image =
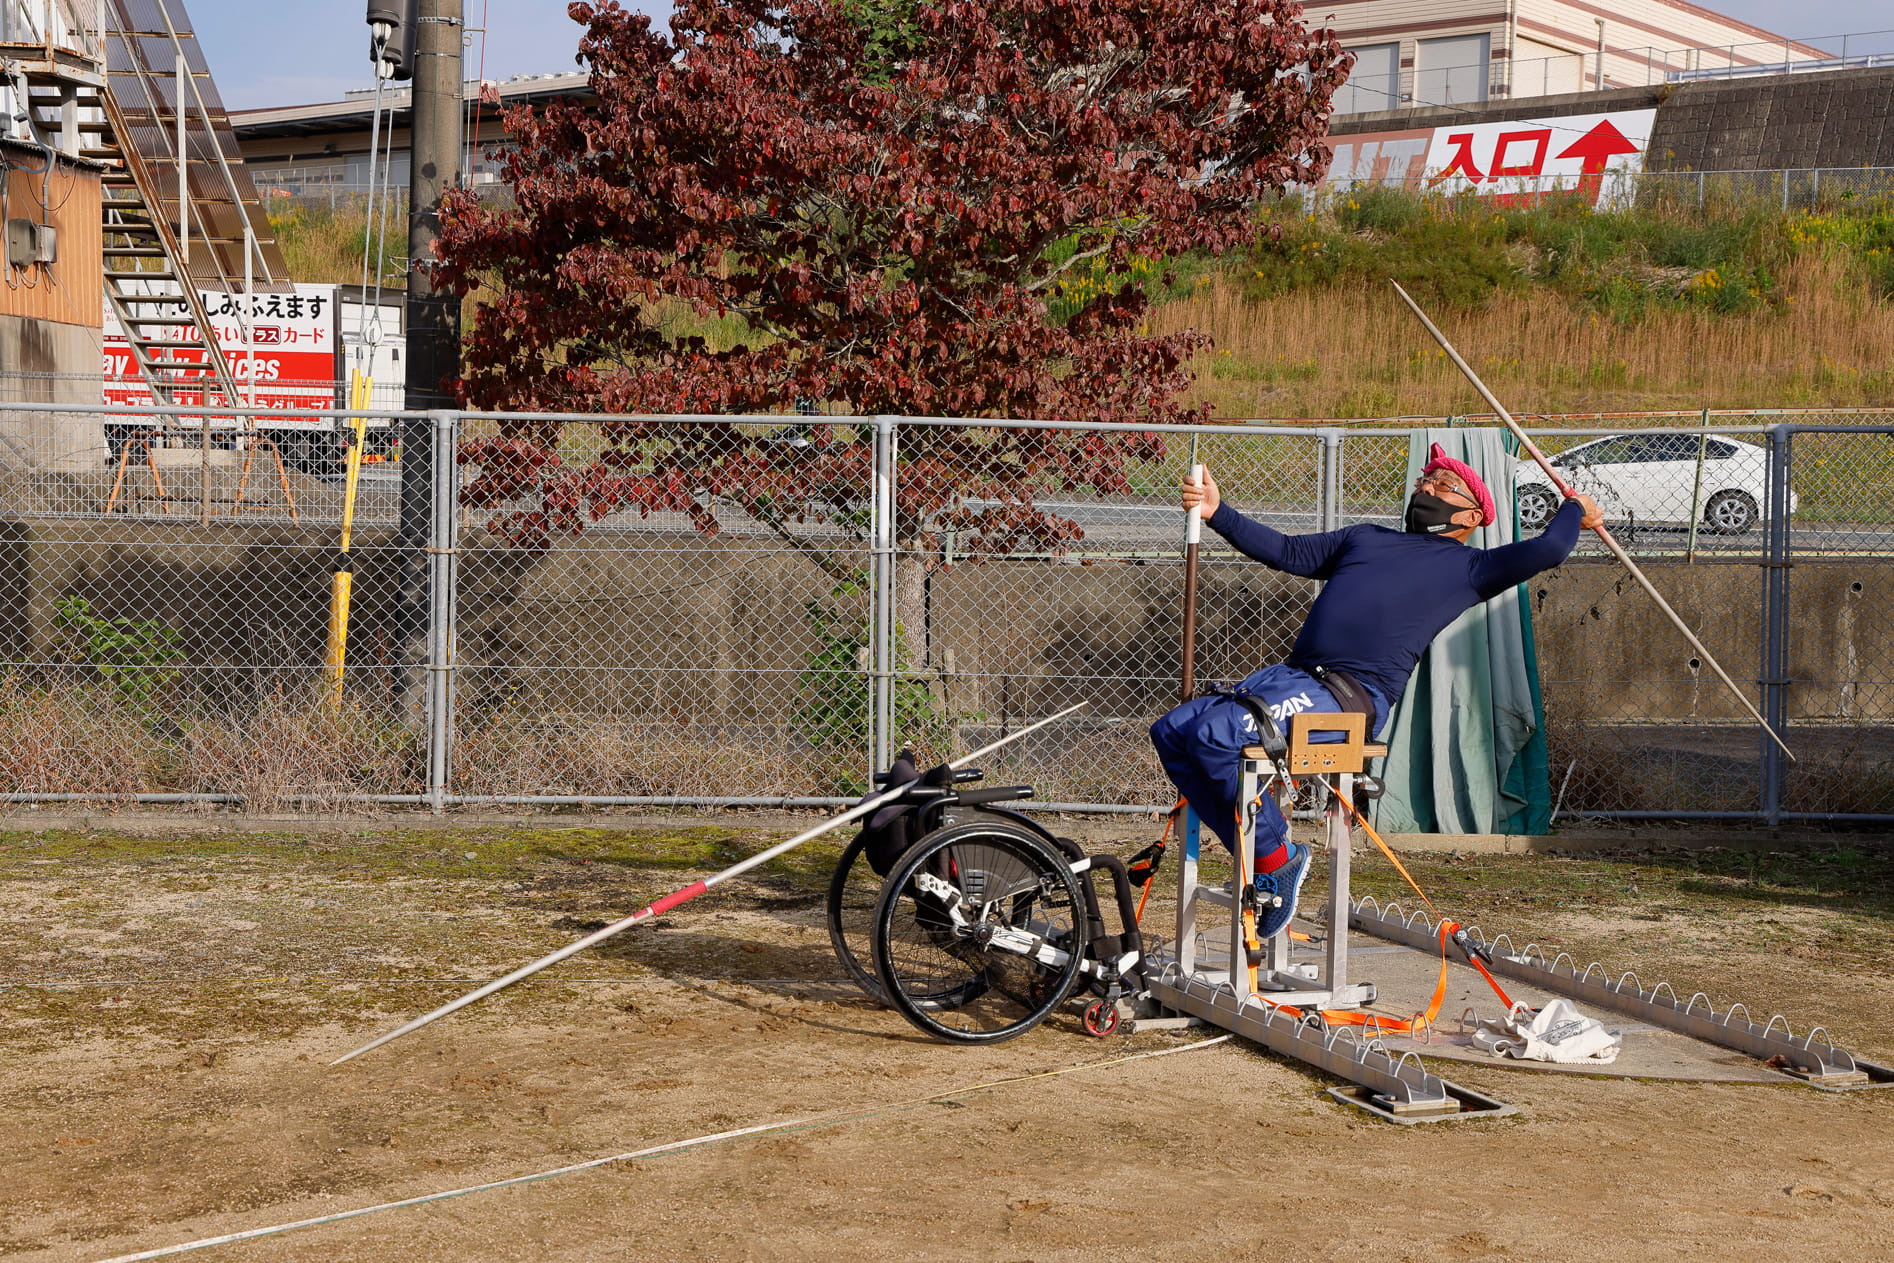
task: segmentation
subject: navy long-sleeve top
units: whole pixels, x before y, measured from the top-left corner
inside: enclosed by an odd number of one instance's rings
[[[1407,533],[1368,523],[1324,533],[1288,535],[1248,518],[1224,502],[1207,523],[1240,552],[1275,569],[1324,582],[1286,662],[1305,671],[1320,666],[1342,670],[1379,693],[1390,706],[1399,699],[1418,660],[1436,635],[1464,611],[1565,560],[1577,543],[1582,511],[1576,501],[1567,500],[1538,537],[1483,550],[1443,536]]]

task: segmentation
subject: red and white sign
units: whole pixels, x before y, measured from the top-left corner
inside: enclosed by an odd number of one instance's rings
[[[1612,187],[1624,183],[1608,179],[1609,174],[1640,172],[1656,111],[1649,109],[1435,129],[1425,163],[1427,187],[1446,193],[1467,192],[1512,197],[1573,189],[1605,205],[1627,198],[1629,190]]]
[[[246,351],[239,296],[219,291],[200,291],[222,352],[243,395],[238,406],[251,406],[249,384],[254,376],[254,406],[273,408],[336,408],[337,359],[336,355],[337,293],[335,285],[295,285],[295,293],[250,295],[250,349]],[[152,394],[108,305],[105,312],[103,345],[104,403],[134,406],[153,404]],[[198,341],[193,325],[150,327],[152,338],[165,341]],[[197,363],[206,362],[202,347],[169,349],[160,354]],[[327,424],[314,417],[283,419],[311,424]],[[182,402],[203,402],[200,395]]]
[[[1640,172],[1657,110],[1637,110],[1450,126],[1435,129],[1344,135],[1330,138],[1335,157],[1327,180],[1333,183],[1389,183],[1448,194],[1467,193],[1519,201],[1558,191],[1576,192],[1602,207],[1625,204],[1632,196],[1631,181],[1616,177]]]

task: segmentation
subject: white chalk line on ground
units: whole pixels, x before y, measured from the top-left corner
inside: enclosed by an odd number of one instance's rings
[[[490,978],[439,978],[345,977],[321,975],[209,975],[196,978],[92,980],[0,980],[0,990],[75,987],[118,987],[217,984],[257,984],[291,982],[360,985],[398,984],[403,985],[459,985],[488,982]],[[850,978],[800,979],[765,979],[705,977],[684,980],[694,982],[733,983],[761,988],[778,988],[790,986],[845,986],[858,991],[860,985]],[[648,975],[626,975],[619,977],[581,977],[548,979],[562,983],[647,984],[653,979]]]
[[[1155,1050],[1085,1064],[977,1084],[863,1110],[832,1113],[721,1132],[511,1178],[254,1229],[103,1259],[97,1263],[134,1263],[370,1215],[493,1190],[532,1183],[630,1161],[650,1158],[752,1136],[829,1126],[916,1108],[935,1102],[1045,1078],[1110,1067],[1139,1060],[1197,1051],[1235,1038],[1227,1034],[1180,1047]]]

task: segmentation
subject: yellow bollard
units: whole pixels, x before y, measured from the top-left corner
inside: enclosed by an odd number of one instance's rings
[[[352,582],[350,559],[352,524],[358,489],[362,454],[366,435],[366,418],[358,414],[351,417],[352,436],[346,455],[344,501],[336,568],[332,574],[331,603],[327,635],[325,666],[330,706],[339,710],[342,701],[345,676],[346,649]],[[372,379],[356,370],[350,370],[350,409],[367,408]]]

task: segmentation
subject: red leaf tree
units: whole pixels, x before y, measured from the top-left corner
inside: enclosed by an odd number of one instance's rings
[[[1201,337],[1144,333],[1148,299],[1133,267],[1252,240],[1258,199],[1323,173],[1329,99],[1349,60],[1330,31],[1306,29],[1294,0],[917,0],[680,0],[666,36],[610,0],[570,5],[596,98],[508,112],[515,147],[501,161],[514,204],[487,205],[465,190],[446,199],[440,231],[441,276],[461,294],[484,287],[466,349],[462,397],[473,407],[541,412],[726,414],[785,410],[804,400],[849,413],[1147,423],[1201,421],[1206,411],[1181,400]],[[806,448],[766,442],[750,427],[607,423],[603,448],[581,468],[559,462],[556,422],[520,421],[464,448],[470,505],[537,504],[495,519],[494,528],[530,546],[616,511],[680,510],[714,533],[720,507],[733,505],[808,549],[789,523],[859,514],[868,497],[869,443],[855,429],[816,424]],[[953,529],[960,554],[1058,547],[1082,532],[1033,506],[1033,489],[1125,493],[1128,468],[1163,455],[1153,434],[910,427],[902,433],[899,537],[916,551]],[[742,332],[718,346],[699,332],[714,321]]]

